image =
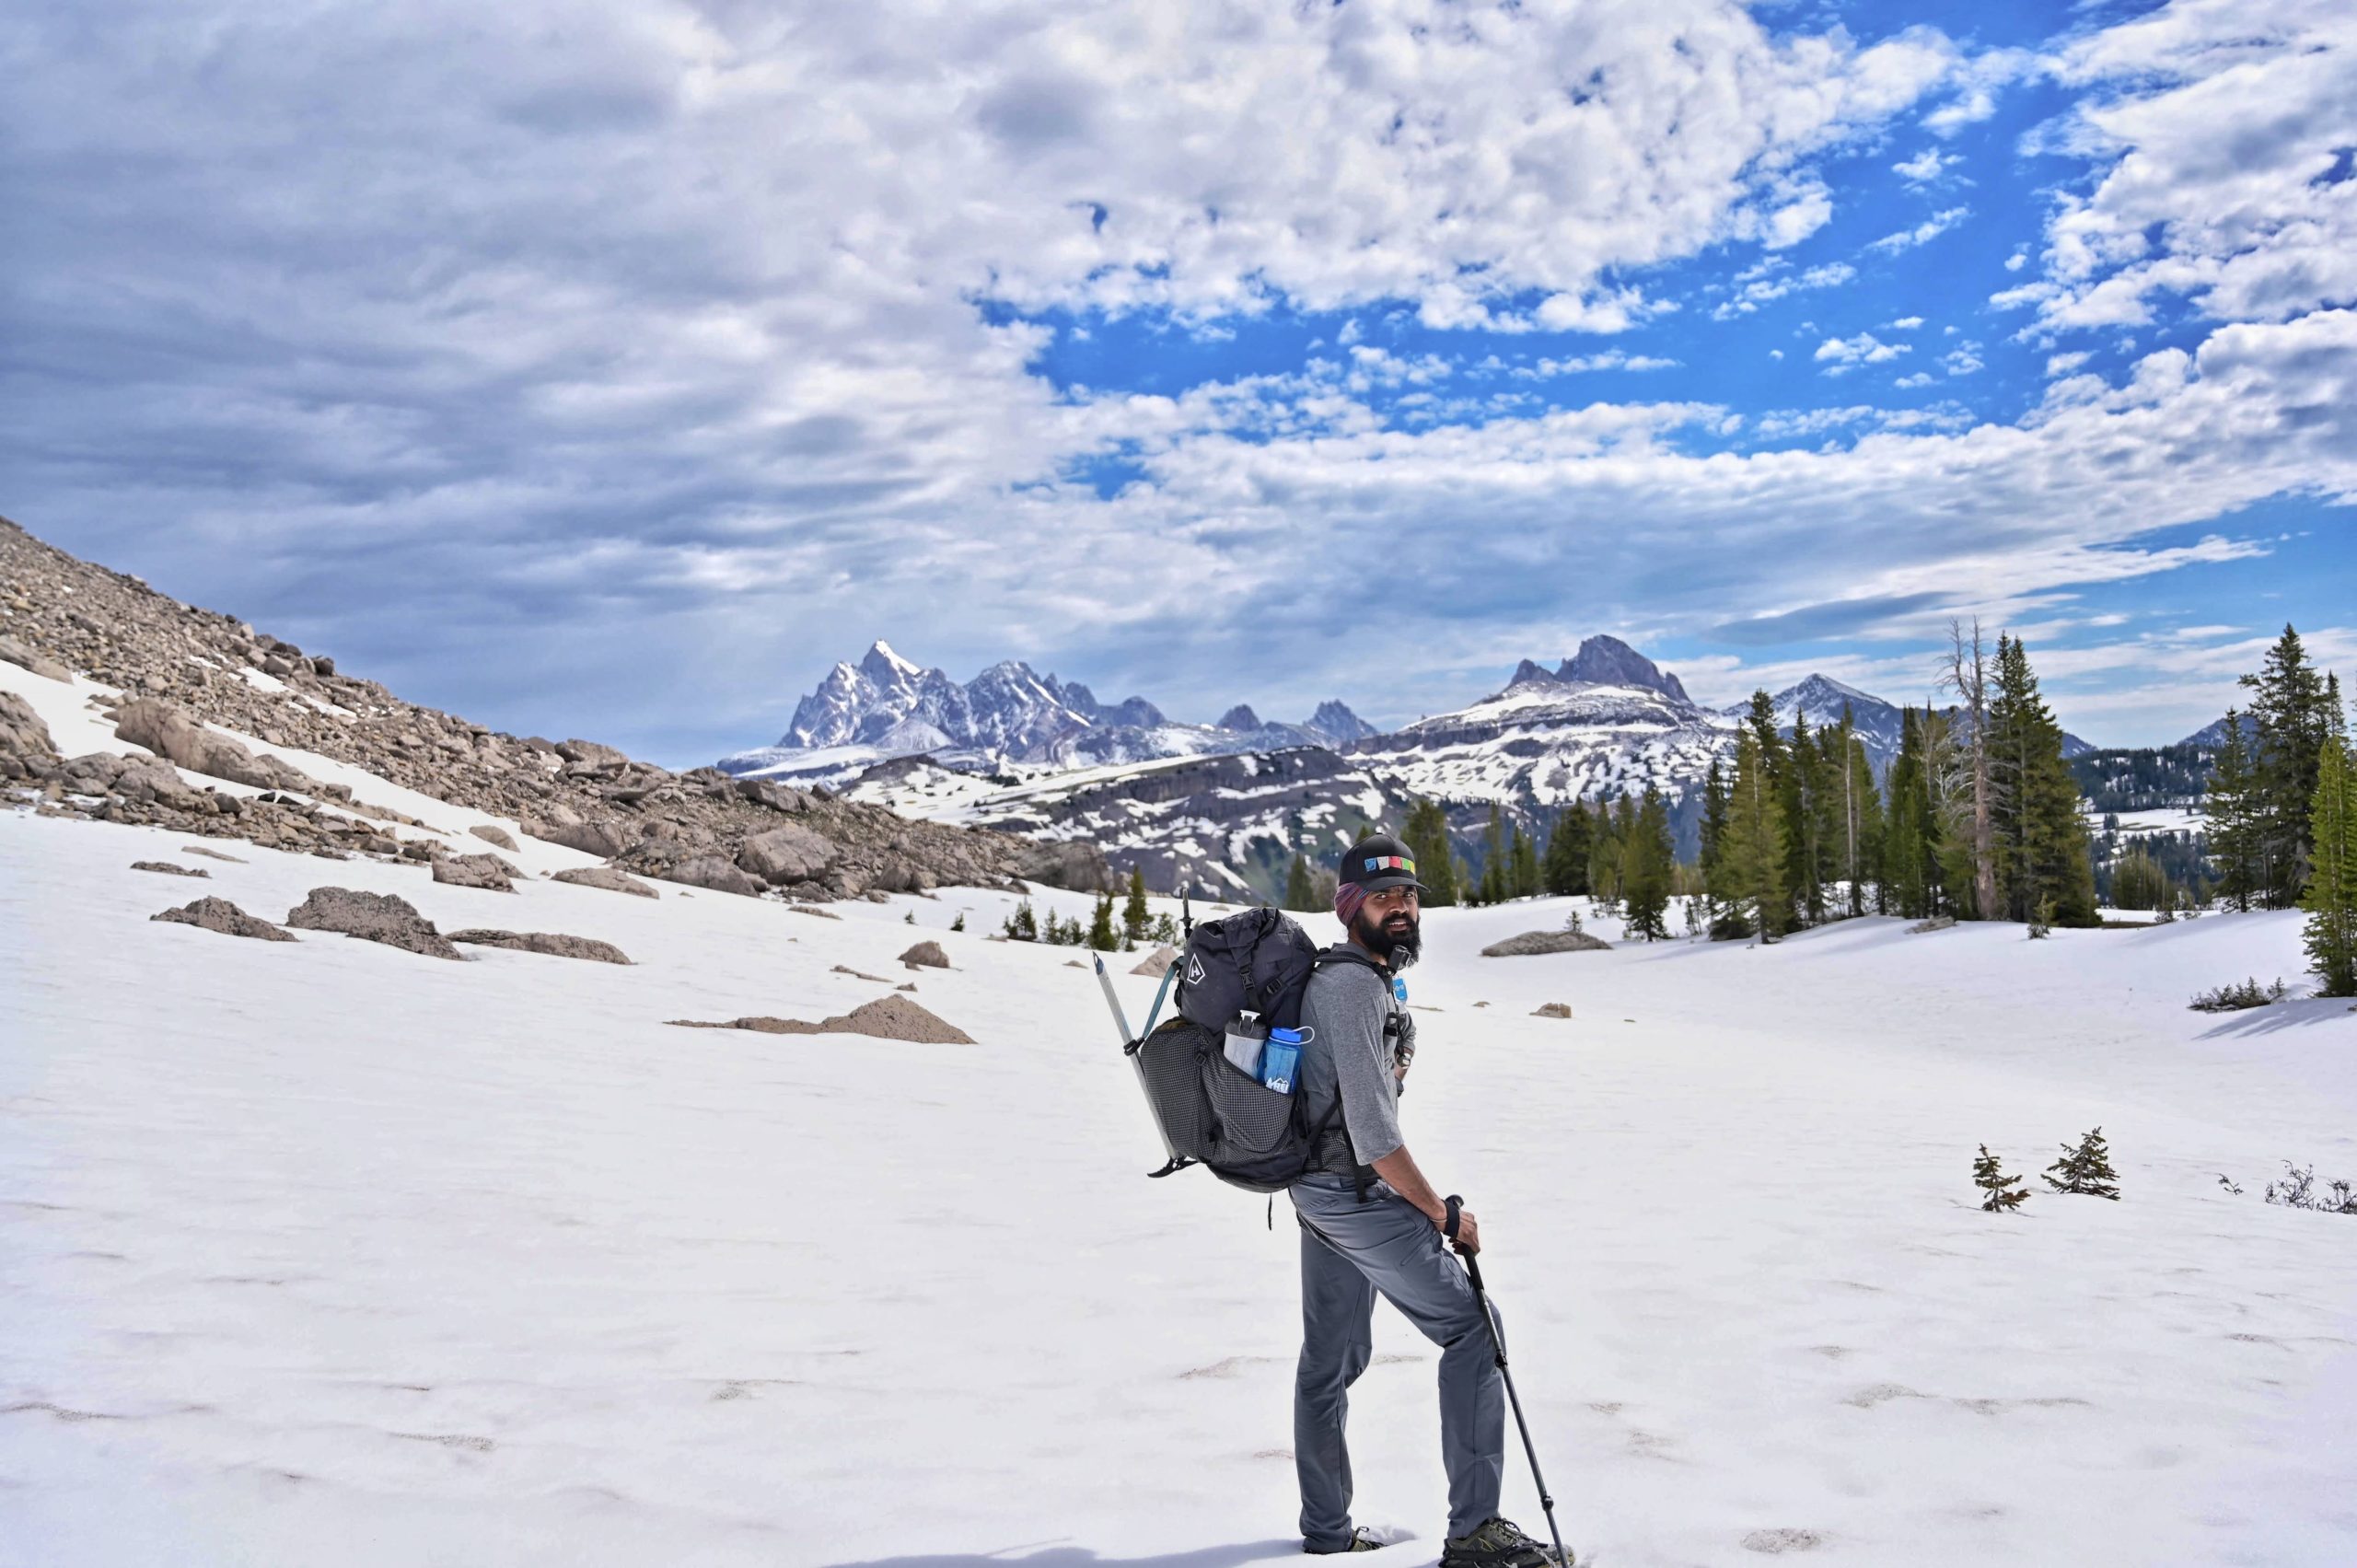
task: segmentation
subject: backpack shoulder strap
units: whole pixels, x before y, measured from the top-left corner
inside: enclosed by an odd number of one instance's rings
[[[1384,967],[1364,952],[1348,944],[1338,944],[1319,951],[1313,961],[1313,968],[1321,969],[1336,964],[1354,964],[1377,973],[1379,977],[1385,972]]]

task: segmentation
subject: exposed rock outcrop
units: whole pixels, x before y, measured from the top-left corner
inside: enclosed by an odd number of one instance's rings
[[[317,785],[300,771],[273,755],[256,756],[239,742],[211,731],[177,708],[156,700],[141,698],[123,705],[114,732],[117,738],[143,747],[187,771],[254,787],[317,792]]]
[[[519,870],[495,854],[485,853],[444,857],[435,860],[432,866],[433,879],[437,883],[503,892],[514,892],[512,877],[522,875]]]
[[[748,1016],[722,1023],[672,1020],[679,1027],[742,1029],[775,1034],[853,1033],[919,1043],[975,1044],[971,1038],[904,995],[895,993],[865,1005],[845,1015],[830,1016],[816,1023],[770,1016]]]
[[[552,880],[655,899],[659,898],[658,890],[609,865],[562,870],[554,874]]]
[[[1485,947],[1480,953],[1485,957],[1531,956],[1575,951],[1609,950],[1610,943],[1583,932],[1562,931],[1538,931],[1525,933]]]
[[[900,956],[900,960],[910,968],[927,967],[948,969],[950,965],[946,953],[937,942],[928,939],[912,945]]]
[[[471,835],[512,853],[519,852],[519,847],[513,836],[502,828],[488,824],[476,824],[468,829]]]
[[[1178,950],[1175,947],[1166,944],[1159,947],[1132,969],[1130,973],[1158,979],[1167,971],[1178,957]]]
[[[1535,1009],[1531,1016],[1568,1020],[1573,1016],[1572,1009],[1568,1005],[1558,1003],[1547,1003]]]
[[[557,933],[520,933],[492,929],[469,928],[447,934],[452,943],[485,946],[525,952],[629,966],[632,962],[619,947],[600,940]]]
[[[291,942],[296,940],[292,935],[260,918],[247,913],[233,902],[215,897],[205,897],[178,908],[168,910],[150,917],[153,922],[186,923],[223,935],[277,942]]]
[[[13,692],[0,691],[0,781],[42,781],[53,775],[62,762],[47,726],[29,703]]]
[[[461,961],[465,956],[412,906],[401,898],[332,887],[312,889],[304,903],[290,912],[284,923],[288,927],[332,932],[388,945],[418,954]]]
[[[169,862],[157,861],[138,861],[132,863],[130,868],[134,870],[164,874],[185,877],[209,878],[211,874],[202,868],[187,868]]]

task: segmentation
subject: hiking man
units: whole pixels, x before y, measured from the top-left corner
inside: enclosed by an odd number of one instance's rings
[[[1474,1214],[1438,1195],[1410,1153],[1400,1131],[1397,1104],[1413,1051],[1414,1030],[1399,976],[1420,953],[1420,884],[1410,852],[1394,837],[1376,833],[1353,845],[1341,864],[1334,909],[1346,932],[1346,961],[1321,962],[1308,982],[1301,1015],[1306,1037],[1298,1070],[1306,1124],[1324,1128],[1306,1174],[1288,1190],[1300,1225],[1304,1339],[1296,1377],[1295,1434],[1304,1550],[1315,1555],[1373,1550],[1387,1543],[1350,1520],[1353,1483],[1344,1430],[1349,1388],[1370,1363],[1373,1305],[1378,1292],[1442,1350],[1438,1375],[1443,1452],[1451,1504],[1442,1568],[1549,1568],[1556,1554],[1498,1516],[1504,1454],[1502,1380],[1473,1288],[1446,1245],[1478,1253],[1480,1237]],[[1328,1124],[1339,1098],[1341,1126]]]

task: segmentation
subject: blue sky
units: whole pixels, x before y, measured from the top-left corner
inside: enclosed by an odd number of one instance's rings
[[[17,8],[0,27],[13,92],[0,150],[13,257],[0,296],[0,509],[52,541],[338,656],[407,695],[522,732],[596,735],[677,766],[774,738],[800,692],[876,637],[961,677],[1006,656],[1197,718],[1241,702],[1286,716],[1336,695],[1381,723],[1457,706],[1597,631],[1627,637],[1718,703],[1819,669],[1899,701],[1925,695],[1952,617],[2021,633],[2066,724],[2101,742],[2166,742],[2212,718],[2284,621],[2356,675],[2357,491],[2357,18],[2325,0],[2116,6],[1351,3],[1331,7],[579,6],[319,7],[107,3]]]

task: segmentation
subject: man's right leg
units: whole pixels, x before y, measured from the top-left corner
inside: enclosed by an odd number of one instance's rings
[[[1345,1435],[1349,1388],[1366,1368],[1371,1356],[1371,1320],[1376,1289],[1360,1269],[1304,1225],[1301,1237],[1303,1345],[1297,1368],[1295,1418],[1295,1449],[1302,1502],[1300,1525],[1306,1547],[1312,1551],[1341,1550],[1353,1538],[1350,1510],[1353,1487]]]

